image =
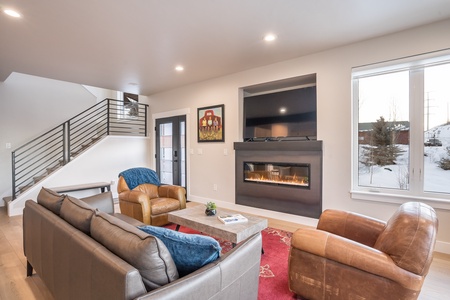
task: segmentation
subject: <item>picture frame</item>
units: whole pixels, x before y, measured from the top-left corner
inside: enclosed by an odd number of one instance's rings
[[[199,108],[197,110],[197,122],[198,142],[225,142],[225,125],[224,106],[222,103],[221,105],[217,105]]]

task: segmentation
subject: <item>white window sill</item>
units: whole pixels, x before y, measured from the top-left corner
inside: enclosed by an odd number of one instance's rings
[[[425,203],[436,209],[450,210],[450,200],[442,198],[431,198],[417,196],[392,194],[376,191],[362,191],[352,190],[350,192],[352,200],[353,199],[370,201],[387,203],[391,203],[400,204],[410,201],[417,201]]]

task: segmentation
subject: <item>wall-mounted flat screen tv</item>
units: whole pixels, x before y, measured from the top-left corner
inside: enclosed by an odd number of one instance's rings
[[[272,138],[293,138],[316,139],[317,133],[317,116],[316,85],[288,90],[249,96],[244,96],[244,141]]]

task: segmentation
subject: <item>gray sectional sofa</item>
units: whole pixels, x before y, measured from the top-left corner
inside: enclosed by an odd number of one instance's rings
[[[110,192],[82,199],[57,194],[43,188],[38,196],[38,201],[27,200],[23,213],[24,251],[27,261],[27,276],[32,276],[34,270],[41,278],[55,299],[194,299],[257,299],[261,250],[262,242],[260,234],[256,234],[240,244],[217,260],[204,266],[192,273],[180,278],[171,256],[164,244],[158,239],[136,228],[143,223],[123,215],[114,213],[113,199]]]

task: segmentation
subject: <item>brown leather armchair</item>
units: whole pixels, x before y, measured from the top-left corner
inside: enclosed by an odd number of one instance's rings
[[[417,299],[432,261],[433,253],[438,226],[438,222],[434,209],[427,205],[417,202],[409,202],[402,205],[386,224],[385,222],[354,213],[331,210],[324,211],[320,217],[317,229],[299,229],[292,236],[289,258],[289,289],[299,296],[308,299]]]
[[[187,208],[186,207],[186,191],[182,186],[166,185],[162,185],[158,186],[150,183],[141,184],[131,190],[129,188],[124,178],[120,175],[118,183],[119,202],[121,213],[136,219],[146,224],[157,226],[161,226],[169,223],[167,214],[168,212]]]

